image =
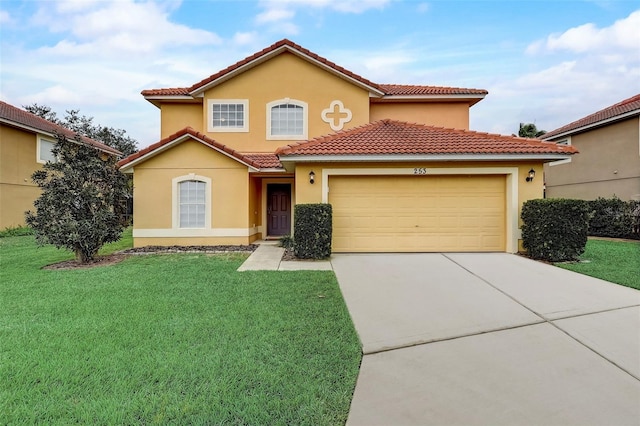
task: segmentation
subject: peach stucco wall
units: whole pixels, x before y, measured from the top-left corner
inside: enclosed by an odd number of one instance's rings
[[[248,244],[253,234],[250,229],[259,224],[258,219],[246,216],[250,209],[250,190],[248,168],[240,163],[198,142],[189,140],[167,150],[135,167],[134,172],[134,245],[139,246],[150,244],[160,245],[187,244]],[[180,230],[173,229],[173,178],[193,174],[211,179],[211,227],[203,232],[206,236],[196,238],[183,235]],[[250,235],[238,236],[233,234],[242,231]],[[155,237],[148,232],[155,233],[160,236]],[[217,229],[218,235],[212,235]]]
[[[40,190],[31,180],[31,174],[41,168],[41,164],[37,163],[37,134],[0,124],[0,229],[17,226],[24,225],[24,215],[25,211],[34,209],[33,203],[40,194]]]
[[[389,119],[440,127],[462,129],[469,130],[469,108],[468,104],[463,102],[453,103],[438,102],[428,103],[417,103],[383,102],[381,103],[372,103],[370,110],[370,118],[372,122],[383,119]]]
[[[199,103],[163,103],[161,106],[161,139],[165,138],[187,127],[191,127],[197,131],[202,133],[202,107],[201,98]]]
[[[279,147],[296,141],[267,140],[267,104],[272,101],[288,98],[294,100],[302,101],[308,104],[308,139],[331,133],[330,125],[322,120],[321,115],[323,109],[328,108],[332,100],[340,100],[352,113],[352,120],[344,125],[345,129],[369,122],[369,96],[368,92],[290,53],[284,53],[205,92],[203,104],[202,128],[206,131],[208,122],[207,103],[208,99],[249,99],[249,133],[215,132],[206,133],[211,137],[242,152],[273,152]]]

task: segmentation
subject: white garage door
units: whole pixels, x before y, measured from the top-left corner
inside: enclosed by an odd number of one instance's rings
[[[438,252],[505,251],[506,241],[505,197],[506,181],[504,176],[484,175],[474,176],[330,176],[329,181],[329,201],[333,206],[333,252]]]

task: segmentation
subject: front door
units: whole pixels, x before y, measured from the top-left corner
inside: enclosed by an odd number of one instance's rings
[[[291,234],[291,184],[267,184],[267,236],[281,236]]]

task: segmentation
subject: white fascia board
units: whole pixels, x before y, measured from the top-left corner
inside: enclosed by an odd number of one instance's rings
[[[134,166],[153,157],[182,142],[188,138],[192,139],[219,153],[248,167],[250,172],[255,172],[260,170],[239,159],[217,148],[190,134],[185,134],[170,142],[142,156],[123,166],[120,170],[124,173],[132,173],[128,170],[132,170]]]
[[[548,160],[552,161],[572,158],[566,154],[442,154],[440,155],[280,155],[280,162],[407,162],[426,161],[430,162],[451,161],[499,161],[522,160]]]
[[[575,134],[579,133],[595,128],[599,127],[629,118],[640,115],[640,108],[623,114],[593,123],[554,135],[545,139],[545,134],[539,138],[544,141],[549,141],[554,142],[554,140]]]
[[[354,84],[365,89],[375,96],[384,96],[383,92],[334,69],[323,63],[318,61],[311,57],[287,45],[284,45],[251,61],[191,92],[190,95],[195,96],[200,95],[210,88],[234,77],[239,74],[260,64],[278,55],[286,50],[322,68],[331,73],[349,81]]]

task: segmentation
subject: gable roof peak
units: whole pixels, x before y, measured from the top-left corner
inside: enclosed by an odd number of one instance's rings
[[[286,50],[308,61],[313,62],[329,71],[366,89],[378,96],[382,96],[384,92],[377,84],[342,67],[299,45],[288,39],[284,38],[261,50],[196,83],[188,88],[189,94],[193,96],[199,95],[207,89],[272,58],[280,54]]]
[[[231,158],[256,170],[274,168],[281,168],[280,164],[275,155],[263,154],[264,155],[252,154],[246,155],[203,134],[190,127],[186,127],[173,134],[123,159],[118,162],[118,167],[125,172],[129,172],[132,166],[144,161],[181,142],[188,139],[195,140]]]

